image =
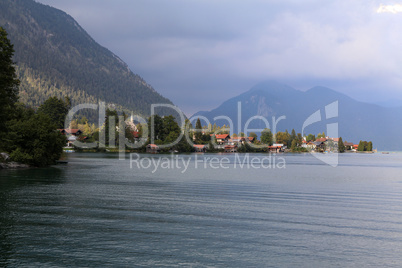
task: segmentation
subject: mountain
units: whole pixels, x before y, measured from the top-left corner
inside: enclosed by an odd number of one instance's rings
[[[68,95],[72,100],[72,104],[89,103],[96,103],[104,101],[117,107],[141,115],[149,115],[151,103],[163,103],[172,104],[172,102],[162,96],[138,75],[133,73],[120,58],[94,41],[82,27],[70,16],[62,11],[36,2],[32,0],[0,0],[0,26],[6,29],[15,49],[14,61],[16,62],[18,75],[21,81],[20,92],[20,100],[34,107],[38,106],[51,96],[63,97]],[[169,110],[160,110],[161,115],[168,114]]]
[[[391,99],[384,101],[376,102],[374,103],[380,106],[392,108],[390,107],[402,107],[402,100],[398,99]]]
[[[315,87],[305,92],[300,91],[285,85],[272,81],[265,81],[255,86],[248,91],[226,101],[217,108],[207,112],[197,112],[193,117],[205,116],[212,124],[223,125],[229,125],[231,119],[235,133],[244,132],[248,120],[255,116],[261,117],[249,123],[248,129],[261,129],[268,127],[273,131],[275,126],[273,116],[277,122],[276,131],[294,130],[300,134],[305,125],[304,134],[316,134],[331,131],[334,127],[338,126],[338,135],[344,140],[358,144],[360,140],[373,141],[374,147],[380,150],[402,150],[402,108],[389,108],[357,101],[345,95],[325,87]],[[315,112],[320,114],[322,120],[308,120]],[[268,121],[269,125],[264,124],[262,117]],[[217,119],[218,115],[229,119]],[[282,116],[286,116],[286,119],[278,120]]]

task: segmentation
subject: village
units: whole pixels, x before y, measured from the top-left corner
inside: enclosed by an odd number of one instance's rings
[[[361,142],[363,145],[359,151],[359,145],[352,142],[343,142],[341,138],[321,137],[314,140],[307,140],[308,136],[303,136],[300,144],[297,143],[298,151],[284,143],[272,143],[271,145],[263,143],[254,136],[244,137],[235,135],[232,137],[228,134],[209,134],[211,141],[215,141],[215,143],[210,142],[206,144],[192,144],[193,152],[200,153],[213,152],[236,153],[245,151],[240,148],[248,147],[249,148],[255,148],[255,152],[283,153],[292,152],[308,152],[327,153],[350,152],[368,151],[369,152],[373,151],[371,143]],[[85,143],[88,139],[80,129],[58,129],[62,134],[67,136],[67,143],[64,150],[68,152],[78,149],[74,145],[75,140]],[[159,153],[162,151],[159,145],[150,143],[145,146],[145,153]],[[135,142],[140,142],[140,134],[137,130],[132,132]],[[195,136],[193,136],[193,143],[197,142]],[[169,152],[179,152],[170,150]],[[209,147],[213,146],[213,150]]]

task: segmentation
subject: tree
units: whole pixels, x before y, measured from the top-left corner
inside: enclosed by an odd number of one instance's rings
[[[258,136],[257,135],[255,132],[250,132],[249,137],[253,137],[253,138],[257,139]]]
[[[16,72],[12,59],[14,52],[13,46],[7,36],[7,33],[4,28],[0,27],[0,144],[3,144],[2,140],[5,135],[3,134],[7,132],[6,127],[6,122],[13,118],[13,111],[15,108],[15,104],[18,100],[18,88],[20,81],[17,79]]]
[[[276,139],[276,143],[280,144],[284,144],[286,147],[288,144],[288,140],[289,142],[290,137],[289,133],[287,131],[283,132],[278,131],[275,136],[277,137],[275,137]]]
[[[309,134],[306,139],[308,143],[310,141],[315,141],[316,139],[315,135],[311,134]]]
[[[162,118],[163,136],[160,138],[163,140],[173,132],[175,135],[179,136],[181,131],[179,126],[177,122],[175,121],[175,117],[171,115],[167,116],[165,116]]]
[[[269,130],[271,129],[265,128],[261,133],[261,142],[264,144],[266,144],[270,146],[273,144],[273,135],[271,131]]]
[[[72,120],[70,123],[69,128],[72,129],[78,129],[78,124],[77,120]]]
[[[303,138],[301,133],[298,133],[297,136],[297,140],[298,146],[301,146],[303,142]]]
[[[371,141],[369,143],[368,141],[367,151],[372,151],[373,149],[373,145]]]
[[[84,124],[88,123],[88,118],[87,120],[86,116],[82,116],[80,120],[79,121],[80,124]]]
[[[9,132],[6,138],[7,150],[10,154],[11,159],[18,162],[40,167],[41,167],[56,163],[54,162],[59,159],[66,143],[66,138],[60,132],[56,130],[56,127],[48,115],[41,113],[36,113],[31,109],[27,109],[22,106],[18,106],[16,113],[16,118],[8,122],[9,128]]]
[[[342,137],[340,137],[338,143],[338,151],[339,153],[343,153],[345,150],[345,146],[343,142]]]
[[[294,152],[295,152],[297,147],[297,143],[296,139],[293,139],[291,143],[291,151]]]
[[[174,147],[174,149],[178,150],[180,152],[193,152],[194,150],[194,149],[187,141],[185,136],[183,136],[179,142]]]
[[[368,147],[368,142],[367,141],[363,141],[364,151],[367,151]]]
[[[66,138],[60,132],[56,130],[56,126],[50,117],[44,113],[35,113],[33,109],[29,109],[16,103],[18,99],[18,89],[19,81],[16,77],[16,72],[12,60],[13,52],[14,54],[13,46],[8,39],[6,31],[0,26],[0,144],[5,151],[10,153],[11,160],[18,162],[41,167],[53,164],[59,159],[63,151],[63,147],[66,143]]]
[[[159,140],[162,138],[163,134],[163,125],[162,118],[158,115],[156,114],[149,117],[148,121],[149,135],[155,139],[155,140]],[[153,123],[153,127],[152,125]],[[153,128],[153,132],[152,130]]]
[[[360,141],[358,145],[357,151],[364,151],[364,145],[363,141]]]
[[[171,143],[175,141],[180,135],[181,131],[180,128],[172,115],[170,115],[162,118],[163,131],[163,135],[160,139],[164,141],[164,143]]]
[[[325,133],[324,131],[321,135],[321,133],[318,133],[316,138],[318,139],[321,138],[326,138]]]
[[[291,144],[293,140],[297,139],[297,137],[296,133],[294,129],[292,129],[290,136],[289,143],[287,144]]]
[[[201,143],[202,137],[202,127],[200,119],[198,118],[196,122],[195,132],[194,136],[195,134],[195,143]]]
[[[109,146],[118,144],[118,140],[119,134],[116,129],[117,126],[119,126],[119,120],[117,111],[108,109],[106,110],[104,127],[105,133],[105,141]],[[114,120],[114,127],[110,125]],[[115,136],[114,137],[109,135],[111,134]]]
[[[38,112],[41,113],[47,114],[50,118],[55,124],[57,128],[61,129],[64,128],[64,124],[66,116],[70,108],[69,105],[69,101],[67,100],[63,101],[62,99],[58,99],[57,97],[51,97],[48,99],[39,107]]]

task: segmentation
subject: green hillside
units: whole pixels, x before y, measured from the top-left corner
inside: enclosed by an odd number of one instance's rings
[[[37,107],[49,97],[54,96],[62,97],[69,96],[73,105],[81,103],[98,103],[98,101],[105,101],[109,104],[113,104],[117,107],[141,115],[149,115],[151,103],[172,103],[157,92],[139,76],[133,73],[123,61],[107,49],[96,43],[74,19],[63,11],[29,0],[0,0],[0,25],[6,29],[10,39],[14,45],[15,53],[14,60],[17,64],[17,72],[21,81],[20,92],[20,100],[33,107]],[[160,110],[161,115],[169,113],[169,111]]]

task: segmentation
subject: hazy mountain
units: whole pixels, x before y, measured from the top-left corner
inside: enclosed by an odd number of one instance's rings
[[[16,51],[14,59],[18,66],[18,73],[21,81],[20,100],[33,106],[37,106],[50,96],[70,96],[74,104],[87,102],[96,103],[100,100],[122,107],[129,111],[133,111],[138,114],[146,115],[150,114],[150,103],[172,103],[159,94],[139,76],[133,73],[123,61],[107,49],[96,43],[74,19],[63,11],[38,3],[32,0],[0,0],[0,26],[4,27],[7,31]]]
[[[390,99],[388,100],[374,103],[380,106],[392,108],[393,107],[402,107],[402,100],[398,99]]]
[[[272,116],[276,119],[286,115],[286,119],[278,121],[276,131],[285,131],[286,129],[290,132],[294,128],[298,133],[302,131],[303,125],[308,123],[307,119],[313,114],[320,110],[321,120],[305,127],[304,134],[316,134],[324,132],[328,134],[327,124],[333,124],[330,129],[338,124],[338,134],[346,141],[357,143],[361,140],[373,141],[374,147],[383,150],[402,150],[402,112],[402,108],[388,108],[366,103],[359,102],[345,95],[325,87],[315,87],[305,92],[299,91],[288,86],[271,81],[267,81],[259,84],[242,94],[226,101],[217,108],[207,112],[198,112],[192,117],[205,116],[212,124],[223,125],[229,125],[228,120],[222,119],[213,119],[219,116],[227,116],[233,121],[234,133],[243,132],[247,121],[254,116],[260,116],[267,119],[272,131],[274,126]],[[251,122],[248,128],[264,128],[265,124],[259,119]],[[239,112],[238,102],[242,104]],[[241,118],[241,124],[238,123]]]

